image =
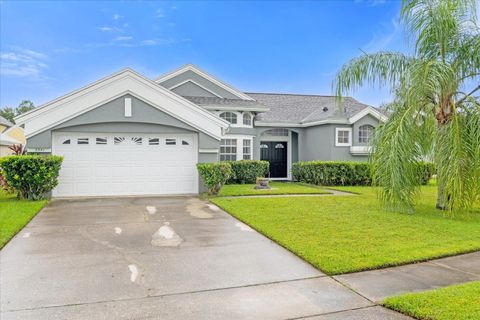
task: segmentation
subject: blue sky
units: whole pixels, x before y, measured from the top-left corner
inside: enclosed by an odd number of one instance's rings
[[[126,67],[130,67],[151,78],[190,62],[244,91],[325,94],[331,94],[331,81],[342,64],[363,51],[392,50],[406,51],[405,40],[398,22],[400,1],[358,0],[354,1],[278,2],[273,1],[223,2],[168,2],[147,1],[143,2],[85,1],[74,2],[18,1],[0,1],[0,107],[17,105],[23,99],[29,99],[39,105]],[[366,88],[351,94],[362,102],[378,105],[389,98],[388,92]]]

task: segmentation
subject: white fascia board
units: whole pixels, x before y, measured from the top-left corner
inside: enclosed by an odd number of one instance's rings
[[[276,127],[308,127],[326,124],[350,124],[350,122],[346,119],[325,119],[327,120],[322,120],[305,123],[281,123],[267,122],[257,121],[255,122],[255,126]]]
[[[7,146],[15,145],[18,144],[22,144],[21,142],[14,138],[4,134],[3,132],[0,138],[0,145]]]
[[[41,108],[25,117],[19,118],[20,124],[24,124],[26,136],[30,137],[91,110],[125,94],[131,94],[168,114],[205,133],[219,140],[223,130],[229,127],[229,123],[174,93],[139,75],[131,70],[126,70],[121,73],[105,79],[101,82],[85,88],[85,90],[76,92]]]
[[[215,106],[203,105],[201,106],[207,110],[214,111],[218,110],[219,111],[236,111],[255,112],[266,112],[270,110],[269,108],[255,107],[237,106],[233,105],[229,106]]]
[[[385,116],[375,109],[371,107],[368,107],[349,118],[349,122],[353,124],[362,118],[369,114],[381,121],[383,122],[387,121],[388,117]]]
[[[211,75],[201,70],[197,67],[191,64],[188,64],[155,79],[155,82],[159,84],[174,77],[187,71],[191,71],[206,79],[240,98],[246,100],[255,100],[244,93],[225,83],[217,79]]]

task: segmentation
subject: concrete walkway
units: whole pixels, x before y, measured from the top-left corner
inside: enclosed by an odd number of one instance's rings
[[[320,193],[314,194],[316,193],[308,194],[266,194],[250,195],[228,196],[219,196],[222,198],[258,198],[281,197],[317,197],[340,196],[354,196],[358,195],[354,193],[337,190],[333,189],[325,188],[323,190],[327,191],[329,193]]]
[[[472,281],[480,280],[480,252],[467,254],[434,260],[426,262],[402,266],[336,276],[333,278],[370,300],[378,303],[387,297],[404,293],[429,290]]]

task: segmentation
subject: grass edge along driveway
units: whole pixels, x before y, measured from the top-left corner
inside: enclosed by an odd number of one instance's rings
[[[379,203],[374,189],[370,187],[341,187],[336,189],[357,193],[358,196],[344,197],[332,196],[318,197],[234,198],[215,198],[210,200],[237,218],[294,253],[327,274],[332,275],[375,269],[411,263],[480,250],[480,205],[471,212],[467,212],[451,217],[435,209],[436,186],[424,186],[414,214],[405,214],[385,211]]]
[[[299,183],[291,182],[279,182],[271,181],[269,184],[272,189],[260,190],[254,189],[255,184],[240,184],[224,185],[221,190],[218,196],[220,197],[225,196],[238,196],[261,195],[271,195],[294,194],[327,194],[332,193],[328,191],[317,186]]]
[[[453,319],[462,320],[469,320],[480,319],[480,281],[469,282],[469,283],[416,293],[405,294],[387,298],[383,304],[388,308],[419,319],[426,320],[449,320]]]
[[[34,201],[17,199],[16,195],[11,194],[7,194],[2,190],[0,190],[0,250],[8,243],[8,241],[12,238],[20,231],[21,231],[26,224],[47,204],[47,200]]]

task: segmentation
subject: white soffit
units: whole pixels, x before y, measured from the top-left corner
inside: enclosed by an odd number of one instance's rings
[[[221,139],[222,131],[230,126],[227,122],[176,94],[160,86],[130,69],[125,69],[121,71],[78,90],[52,101],[16,118],[17,124],[25,125],[25,135],[30,137],[96,108],[123,95],[128,94],[135,96],[160,110],[217,139]]]

